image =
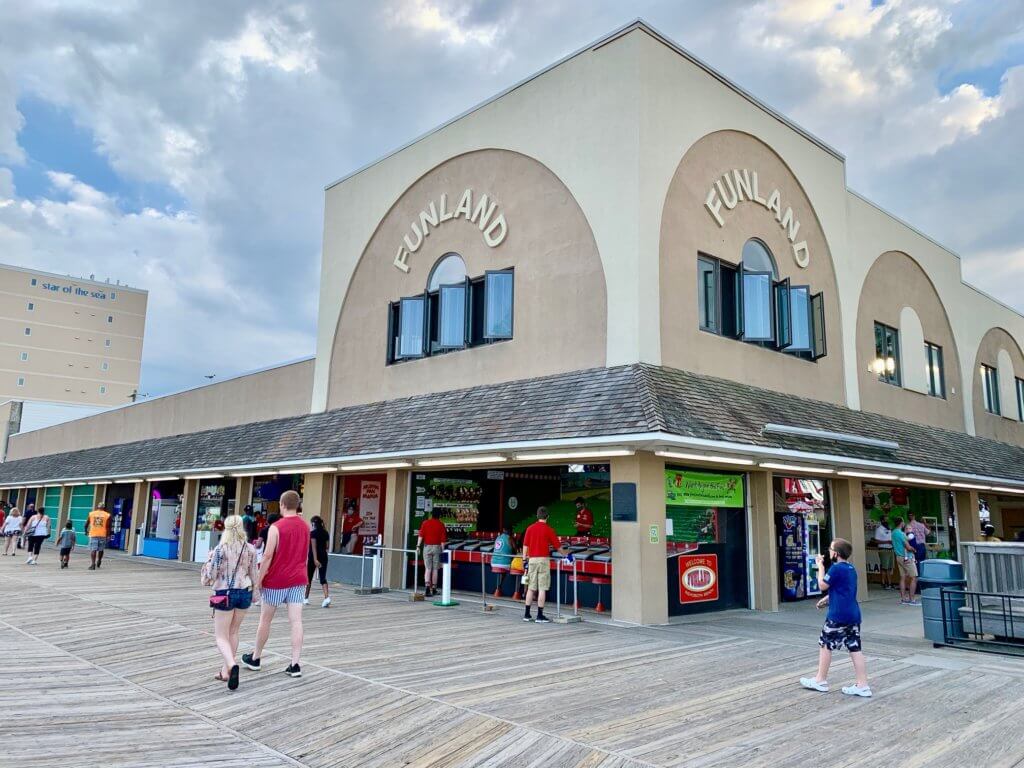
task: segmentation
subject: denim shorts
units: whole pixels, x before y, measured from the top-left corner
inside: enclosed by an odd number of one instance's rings
[[[246,610],[250,608],[252,601],[252,589],[232,589],[230,590],[216,590],[215,595],[219,596],[228,595],[231,607],[218,607],[214,609],[226,611],[233,610]]]

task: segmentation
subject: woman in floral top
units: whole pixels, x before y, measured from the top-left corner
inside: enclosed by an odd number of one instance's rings
[[[215,596],[225,596],[226,600],[214,607],[214,623],[216,645],[223,658],[224,664],[215,679],[227,682],[229,690],[238,688],[239,668],[236,662],[239,640],[239,630],[246,613],[255,598],[258,603],[257,566],[256,550],[247,542],[243,521],[240,516],[233,515],[224,520],[224,529],[220,544],[209,553],[201,572],[201,584],[213,587]]]

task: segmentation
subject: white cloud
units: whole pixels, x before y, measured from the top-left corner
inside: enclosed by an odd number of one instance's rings
[[[307,354],[313,347],[324,185],[639,15],[847,154],[851,185],[965,255],[965,270],[975,254],[1021,253],[1024,201],[1008,176],[1018,172],[1024,76],[1012,69],[996,88],[970,75],[1003,60],[1022,35],[1019,11],[982,0],[893,0],[873,8],[869,0],[797,0],[640,3],[627,12],[613,0],[568,5],[542,0],[392,0],[382,5],[256,1],[248,3],[91,4],[0,4],[0,163],[20,163],[18,94],[30,93],[68,111],[94,137],[98,151],[123,178],[175,191],[184,211],[146,209],[130,214],[116,191],[103,193],[59,167],[50,168],[52,191],[28,201],[19,195],[10,173],[0,167],[0,244],[6,259],[55,271],[109,274],[151,289],[152,309],[146,344],[146,375],[154,392],[199,381],[202,372],[222,375]],[[1006,281],[992,288],[1024,309],[1024,286]]]

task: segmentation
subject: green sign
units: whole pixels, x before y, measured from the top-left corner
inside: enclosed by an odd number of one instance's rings
[[[744,492],[742,476],[689,471],[666,470],[665,475],[666,506],[727,507],[743,508],[744,504]]]

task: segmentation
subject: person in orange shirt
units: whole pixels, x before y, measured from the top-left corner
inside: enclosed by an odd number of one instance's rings
[[[85,531],[89,539],[89,548],[91,563],[89,570],[97,570],[101,565],[109,533],[110,515],[105,508],[105,504],[100,503],[88,516],[85,522]]]

